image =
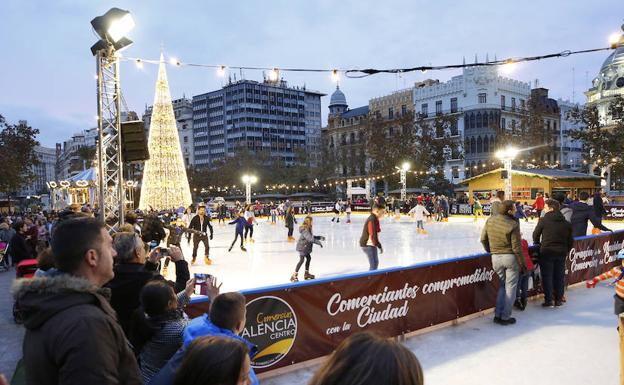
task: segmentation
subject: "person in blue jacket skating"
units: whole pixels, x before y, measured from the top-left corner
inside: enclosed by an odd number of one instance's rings
[[[247,251],[243,244],[243,233],[244,229],[247,224],[247,222],[244,217],[244,212],[240,211],[236,219],[229,223],[230,225],[234,224],[236,225],[235,230],[235,238],[232,243],[228,251],[229,252],[231,251],[238,238],[240,237],[240,247],[242,251]]]

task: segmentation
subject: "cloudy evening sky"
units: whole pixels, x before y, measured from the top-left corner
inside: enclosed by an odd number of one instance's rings
[[[97,40],[89,21],[114,6],[131,10],[137,25],[130,35],[135,44],[124,52],[125,56],[157,59],[162,43],[166,56],[197,63],[278,67],[342,68],[395,67],[460,63],[463,57],[472,63],[476,53],[481,61],[485,56],[503,58],[606,46],[608,35],[619,30],[624,18],[624,2],[620,0],[573,1],[567,0],[535,1],[408,1],[340,0],[188,1],[182,2],[143,0],[110,2],[98,0],[68,1],[1,0],[0,5],[0,46],[3,54],[0,65],[0,111],[11,123],[23,118],[41,131],[40,141],[49,147],[96,123],[95,63],[88,48]],[[602,52],[526,64],[518,67],[511,77],[532,83],[538,78],[541,86],[549,88],[552,97],[572,99],[574,67],[576,101],[585,101],[583,93],[609,53]],[[380,96],[427,78],[449,79],[460,71],[429,72],[424,74],[378,75],[362,79],[341,79],[341,86],[351,107],[363,106],[372,97]],[[122,89],[130,109],[142,114],[146,104],[152,104],[157,68],[149,64],[139,70],[133,63],[124,62],[121,69]],[[195,95],[220,88],[223,81],[210,69],[169,67],[168,74],[173,98]],[[330,94],[335,87],[327,74],[286,74],[282,76],[292,85],[303,85]],[[243,74],[247,79],[262,80],[261,72],[247,71]],[[325,121],[328,97],[322,99]]]

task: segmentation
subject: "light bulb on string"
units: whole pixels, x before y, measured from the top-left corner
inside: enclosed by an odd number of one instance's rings
[[[226,70],[226,66],[224,65],[222,65],[217,68],[217,75],[220,77],[224,77],[225,75]]]
[[[331,72],[331,80],[336,83],[338,83],[340,79],[340,77],[339,73],[337,69],[333,69]]]
[[[142,69],[144,67],[143,64],[142,60],[140,59],[136,59],[135,63],[137,68]]]
[[[277,68],[273,68],[269,73],[269,80],[273,81],[277,81],[279,78],[279,69]]]
[[[180,66],[181,65],[180,61],[176,58],[175,57],[171,57],[169,61],[170,63],[171,64],[176,66]]]

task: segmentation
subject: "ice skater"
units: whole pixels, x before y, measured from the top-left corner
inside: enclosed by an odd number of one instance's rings
[[[479,217],[484,217],[483,211],[483,207],[480,201],[476,196],[474,199],[474,222],[477,222]]]
[[[257,223],[252,205],[250,203],[246,208],[244,215],[245,221],[246,221],[244,229],[244,241],[247,242],[247,237],[249,233],[249,242],[254,244],[253,235],[253,226]]]
[[[346,218],[346,223],[349,224],[351,223],[352,204],[352,203],[351,199],[348,199],[345,205],[345,209],[347,220]]]
[[[224,204],[226,203],[220,203],[218,206],[217,210],[218,218],[218,224],[220,225],[224,225],[227,211],[227,206]]]
[[[213,240],[213,228],[210,222],[210,216],[206,215],[206,204],[202,202],[198,204],[197,215],[193,217],[190,223],[189,228],[198,232],[193,235],[193,240],[192,263],[195,263],[197,254],[197,250],[200,242],[204,243],[205,255],[205,264],[209,266],[212,262],[210,258],[209,251],[210,251],[207,231],[209,228],[210,234],[210,239]]]
[[[425,229],[423,224],[424,218],[430,214],[427,210],[423,205],[421,201],[419,201],[416,206],[409,211],[409,214],[413,215],[417,223],[417,233],[426,235],[427,233]]]
[[[340,221],[341,205],[340,200],[337,200],[334,207],[334,216],[331,221],[334,222],[335,220],[338,224]]]
[[[385,208],[379,203],[373,203],[372,210],[364,225],[362,234],[359,242],[362,249],[368,258],[370,267],[369,270],[376,270],[379,264],[378,253],[383,253],[383,248],[378,238],[378,234],[381,230],[379,220],[384,216]]]
[[[294,228],[294,224],[296,224],[297,223],[294,212],[294,208],[292,206],[287,209],[285,220],[285,225],[288,229],[288,234],[287,238],[288,242],[293,242],[295,241],[295,237],[293,236]]]
[[[270,208],[271,224],[274,225],[276,224],[277,213],[277,209],[275,204],[274,202],[270,202]]]
[[[231,245],[228,250],[230,253],[234,245],[239,237],[240,235],[240,249],[243,251],[247,251],[243,244],[244,235],[243,234],[243,230],[247,222],[244,217],[244,213],[240,210],[236,219],[229,223],[230,225],[234,224],[236,225],[235,230],[235,237]]]
[[[313,236],[312,223],[313,220],[311,216],[307,216],[304,220],[302,225],[299,229],[301,235],[296,245],[296,249],[299,253],[299,261],[296,266],[295,271],[291,277],[291,282],[298,282],[298,273],[305,259],[305,268],[304,279],[306,280],[313,279],[316,277],[309,272],[311,259],[311,255],[313,244],[316,244],[323,248],[321,241],[326,239],[321,236]]]

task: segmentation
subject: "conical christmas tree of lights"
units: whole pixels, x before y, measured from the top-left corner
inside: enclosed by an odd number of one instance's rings
[[[161,52],[158,77],[157,81],[149,131],[148,143],[150,159],[145,162],[139,207],[143,210],[153,209],[155,210],[168,209],[187,206],[192,203],[191,194],[183,159],[182,154],[165,67],[164,59]]]

